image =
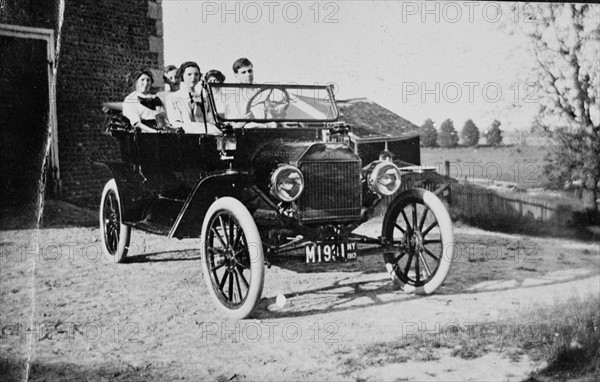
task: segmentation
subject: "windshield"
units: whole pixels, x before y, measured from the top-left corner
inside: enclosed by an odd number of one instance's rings
[[[329,122],[337,121],[338,113],[331,88],[327,86],[308,85],[226,84],[209,83],[210,96],[215,109],[217,118],[221,121],[242,122]]]

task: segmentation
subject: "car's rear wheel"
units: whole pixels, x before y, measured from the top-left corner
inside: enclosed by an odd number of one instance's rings
[[[256,225],[251,215],[245,206],[235,198],[229,197],[223,197],[218,199],[211,205],[205,217],[202,229],[202,244],[201,249],[203,274],[210,293],[217,306],[231,318],[236,319],[241,319],[250,315],[261,297],[264,280],[264,258],[262,242]]]
[[[407,291],[414,290],[418,293],[429,294],[433,292],[442,284],[448,273],[452,259],[454,242],[451,219],[444,205],[436,195],[429,191],[422,189],[411,189],[402,193],[392,202],[387,211],[383,223],[383,236],[393,250],[384,252],[384,260],[393,280]]]
[[[112,179],[106,183],[102,193],[99,215],[100,231],[101,240],[103,253],[108,260],[112,262],[120,263],[124,261],[127,255],[131,234],[131,227],[122,223],[122,208],[119,194],[115,180]]]

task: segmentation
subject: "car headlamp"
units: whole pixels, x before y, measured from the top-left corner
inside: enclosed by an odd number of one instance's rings
[[[397,192],[401,184],[401,180],[400,171],[396,165],[388,161],[382,161],[376,165],[369,176],[368,181],[370,189],[382,196],[390,196]]]
[[[283,165],[274,171],[271,176],[271,194],[280,201],[289,202],[293,201],[299,198],[304,188],[304,179],[302,174],[299,169],[290,165]]]

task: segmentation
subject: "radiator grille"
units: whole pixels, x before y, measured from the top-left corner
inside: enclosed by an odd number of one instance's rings
[[[305,181],[305,189],[298,201],[301,219],[305,221],[310,220],[322,220],[359,217],[361,210],[360,162],[346,162],[303,162],[299,167],[303,174]]]

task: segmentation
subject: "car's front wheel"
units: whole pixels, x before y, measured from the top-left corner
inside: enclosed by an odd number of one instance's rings
[[[223,197],[216,200],[209,209],[204,219],[202,230],[202,243],[201,250],[203,275],[211,295],[217,306],[231,318],[240,319],[247,317],[253,311],[261,296],[264,280],[264,257],[262,244],[258,229],[250,213],[244,205],[236,199],[231,197]]]
[[[393,200],[386,213],[383,223],[383,237],[391,248],[384,253],[384,260],[393,280],[401,285],[406,291],[413,290],[422,294],[429,294],[435,291],[442,283],[448,274],[452,259],[454,242],[451,219],[444,205],[436,195],[429,191],[422,189],[411,189],[402,193]]]
[[[115,180],[112,179],[106,183],[102,193],[100,208],[99,213],[100,233],[103,253],[108,260],[112,262],[120,263],[124,261],[128,252],[131,234],[131,227],[122,223],[122,211],[119,193],[117,187]]]

